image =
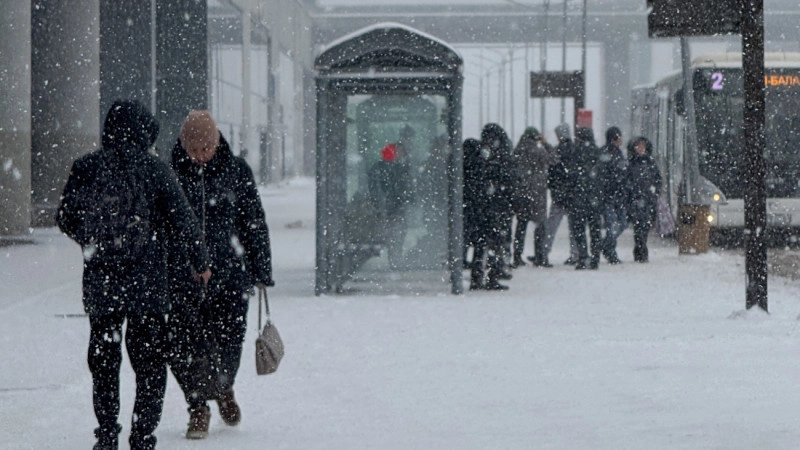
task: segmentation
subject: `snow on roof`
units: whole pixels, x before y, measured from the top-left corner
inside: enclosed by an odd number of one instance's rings
[[[419,35],[434,42],[438,43],[461,58],[460,54],[456,49],[446,42],[438,38],[403,24],[392,22],[381,22],[355,31],[333,41],[322,48],[320,54],[324,54],[327,51],[341,44],[350,40],[377,30],[400,29],[406,30],[410,33]]]

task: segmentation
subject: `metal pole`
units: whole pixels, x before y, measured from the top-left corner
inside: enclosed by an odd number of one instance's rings
[[[523,130],[530,125],[530,108],[531,104],[530,97],[530,77],[529,48],[529,43],[526,39],[525,46],[525,75],[524,79],[525,87],[525,91],[526,95],[524,96],[525,100],[524,117],[524,125]]]
[[[514,49],[513,44],[509,50],[509,79],[510,87],[509,85],[510,101],[510,121],[509,130],[512,141],[514,136],[516,136],[515,131],[515,107],[514,84]]]
[[[767,295],[767,252],[763,232],[766,227],[766,203],[765,166],[763,155],[765,145],[764,126],[765,122],[764,61],[764,33],[763,0],[744,0],[742,14],[742,36],[744,84],[745,95],[744,132],[746,163],[745,180],[747,187],[744,200],[745,206],[746,294],[746,309],[756,305],[768,312]]]
[[[684,203],[690,205],[694,204],[693,193],[693,186],[698,180],[698,165],[696,156],[698,151],[696,118],[694,101],[693,84],[693,78],[691,70],[691,59],[690,50],[687,37],[683,36],[680,38],[682,71],[683,81],[683,97],[687,127],[686,138],[686,145],[684,157],[684,166],[683,175],[686,199]]]
[[[587,58],[587,0],[583,0],[582,23],[582,31],[581,64],[581,69],[584,74],[584,93],[585,91],[585,86]]]
[[[563,26],[562,35],[562,65],[561,69],[562,73],[566,72],[566,64],[567,46],[566,42],[567,36],[567,0],[563,0],[563,21],[562,28]],[[562,96],[561,101],[561,107],[560,114],[561,118],[560,123],[565,123],[565,112],[566,98]]]
[[[542,49],[540,57],[540,72],[544,73],[546,71],[547,65],[548,30],[549,0],[544,0],[544,19],[543,30]],[[545,98],[540,98],[540,129],[541,133],[545,133],[546,121],[545,123],[546,105]]]
[[[239,149],[242,156],[246,156],[250,149],[250,124],[251,102],[251,71],[250,67],[251,55],[251,6],[249,1],[245,1],[243,6],[242,17],[242,136]]]

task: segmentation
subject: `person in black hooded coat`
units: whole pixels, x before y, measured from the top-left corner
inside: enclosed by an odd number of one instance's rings
[[[199,439],[207,437],[210,415],[207,400],[217,400],[222,420],[229,426],[238,425],[242,413],[234,397],[233,386],[240,363],[246,327],[246,316],[250,292],[255,285],[261,288],[273,285],[269,231],[252,172],[244,159],[235,156],[207,110],[190,111],[183,125],[178,139],[172,150],[172,166],[195,213],[202,223],[204,241],[208,249],[214,274],[205,289],[183,282],[188,269],[183,246],[171,246],[171,295],[176,306],[170,319],[170,327],[174,337],[170,366],[185,395],[191,415],[186,438]]]
[[[208,281],[210,274],[206,250],[202,243],[200,227],[174,175],[165,163],[147,152],[158,135],[158,123],[141,104],[131,101],[116,101],[107,113],[102,136],[102,148],[79,158],[74,162],[62,195],[57,220],[60,229],[82,247],[84,256],[83,279],[83,302],[91,326],[88,361],[93,380],[94,407],[99,426],[95,431],[97,442],[95,449],[117,449],[121,426],[117,423],[120,405],[119,388],[123,323],[127,320],[125,335],[126,348],[136,377],[136,393],[130,437],[131,449],[154,449],[156,442],[154,432],[160,420],[167,379],[166,315],[169,307],[165,236],[185,245],[187,265],[184,283],[198,285],[197,280]],[[109,176],[129,180],[129,192],[139,193],[139,202],[146,206],[146,226],[141,226],[146,237],[139,242],[144,248],[122,246],[119,250],[110,242],[106,242],[86,227],[86,220],[100,204],[94,189],[107,189]],[[139,222],[131,222],[128,227],[139,226]]]
[[[652,144],[646,137],[638,137],[630,142],[628,148],[629,163],[627,167],[628,184],[630,191],[628,209],[628,217],[633,226],[634,238],[634,248],[633,253],[634,261],[644,263],[648,262],[647,236],[656,219],[657,207],[657,200],[661,190],[662,178],[659,170],[652,156]]]

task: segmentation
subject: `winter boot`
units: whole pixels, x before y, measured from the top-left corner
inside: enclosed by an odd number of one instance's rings
[[[548,258],[546,257],[542,257],[538,258],[535,258],[533,264],[534,267],[551,268],[553,267],[553,265],[549,263]]]
[[[490,279],[483,288],[485,290],[508,290],[509,288],[508,286],[500,284],[496,279]]]
[[[205,405],[190,410],[190,419],[186,435],[186,439],[203,439],[207,437],[209,428],[210,418],[210,409]]]
[[[122,428],[118,423],[108,429],[101,427],[97,428],[93,431],[97,440],[96,444],[93,446],[93,450],[118,450],[118,436]]]
[[[233,389],[232,388],[223,392],[217,400],[219,408],[220,415],[227,426],[235,426],[239,424],[241,419],[241,410],[234,397]]]
[[[129,437],[130,449],[133,450],[155,450],[156,446],[156,437],[152,435],[146,436],[137,436],[133,434]]]
[[[509,266],[512,268],[516,268],[521,266],[525,266],[526,264],[523,260],[519,254],[515,254],[511,265]]]

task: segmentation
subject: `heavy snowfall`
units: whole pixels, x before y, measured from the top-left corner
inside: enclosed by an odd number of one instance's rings
[[[210,436],[201,442],[184,439],[188,414],[178,384],[170,377],[161,424],[156,432],[160,447],[170,449],[532,449],[795,449],[800,441],[796,412],[800,403],[800,285],[789,276],[769,277],[769,315],[758,309],[745,310],[744,261],[743,251],[714,249],[702,255],[679,255],[675,242],[651,236],[650,263],[633,263],[631,230],[623,234],[618,248],[623,265],[601,264],[599,271],[579,271],[559,263],[568,257],[568,233],[563,223],[550,258],[555,268],[517,267],[506,292],[468,291],[463,295],[314,296],[314,181],[300,178],[260,189],[272,237],[276,286],[269,291],[273,319],[285,341],[287,355],[275,375],[256,376],[253,357],[258,308],[251,300],[245,352],[235,388],[244,414],[239,427],[224,426],[213,404]],[[35,228],[30,242],[0,247],[0,361],[0,449],[82,449],[94,443],[90,376],[85,356],[89,327],[81,305],[81,251],[55,228]],[[133,373],[124,361],[121,386],[123,436],[127,436],[134,393]]]

